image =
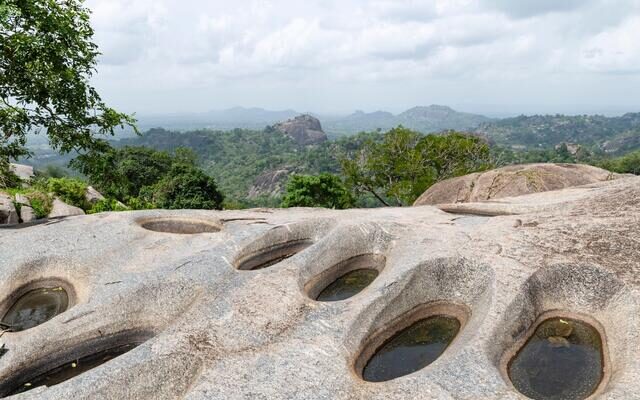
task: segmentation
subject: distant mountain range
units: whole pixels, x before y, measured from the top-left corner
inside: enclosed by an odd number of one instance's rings
[[[447,106],[432,105],[425,107],[415,107],[397,115],[384,111],[368,113],[361,111],[345,116],[329,116],[313,113],[308,113],[320,119],[325,132],[334,137],[346,134],[351,134],[363,131],[387,130],[400,125],[426,133],[436,132],[447,129],[466,130],[474,128],[485,122],[491,122],[490,118],[481,115],[459,112]],[[139,125],[143,131],[155,127],[178,130],[188,130],[205,128],[221,130],[227,130],[236,128],[247,129],[261,129],[274,124],[294,117],[302,113],[292,110],[271,111],[260,108],[248,108],[237,107],[225,110],[194,114],[140,117]]]

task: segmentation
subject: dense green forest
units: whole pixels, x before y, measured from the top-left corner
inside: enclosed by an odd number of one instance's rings
[[[337,174],[347,179],[342,161],[354,159],[367,143],[382,143],[388,133],[379,131],[362,133],[311,146],[298,146],[291,138],[276,131],[254,131],[237,129],[230,131],[214,131],[202,130],[187,132],[174,132],[162,129],[152,129],[141,136],[114,142],[118,146],[143,146],[170,152],[182,147],[190,149],[196,153],[199,166],[215,179],[227,199],[227,205],[237,207],[264,206],[278,206],[288,177],[295,174],[314,175],[325,173]],[[565,144],[544,147],[536,146],[520,149],[495,143],[490,139],[488,166],[495,167],[518,163],[547,162],[588,163],[621,172],[637,172],[637,152],[623,159],[609,154],[592,144],[569,146]],[[359,199],[358,206],[377,206],[381,204],[371,196],[364,193]],[[406,204],[406,200],[391,203]],[[420,136],[427,137],[439,135],[423,135],[416,132]],[[631,148],[640,149],[640,145]],[[416,190],[424,190],[424,186]]]

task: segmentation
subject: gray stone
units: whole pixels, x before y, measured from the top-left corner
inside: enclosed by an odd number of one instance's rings
[[[51,210],[47,218],[55,218],[71,216],[84,215],[84,211],[80,208],[70,205],[57,198],[53,201]]]
[[[15,224],[19,222],[19,216],[15,207],[13,198],[9,195],[0,191],[0,225],[5,224]]]
[[[603,169],[587,165],[575,164],[564,164],[543,163],[533,164],[513,165],[484,172],[467,175],[442,181],[432,186],[415,201],[414,205],[435,205],[439,204],[472,202],[493,200],[533,193],[556,190],[627,177],[626,175],[612,173]]]
[[[522,399],[508,379],[505,366],[542,317],[573,317],[595,325],[606,341],[605,378],[593,399],[638,399],[640,384],[640,178],[630,178],[489,202],[403,208],[339,210],[307,209],[224,211],[144,211],[90,215],[18,230],[0,230],[0,291],[5,301],[34,282],[65,287],[70,295],[70,309],[34,329],[2,335],[7,351],[0,359],[0,397],[21,380],[112,345],[144,341],[136,349],[66,382],[24,393],[19,399],[340,399]],[[463,310],[461,332],[439,359],[424,369],[391,381],[372,384],[359,378],[362,353],[379,333],[391,331],[406,315],[438,309],[446,311],[446,303]],[[326,303],[314,301],[315,284],[349,267],[349,260],[364,253],[385,257],[379,277],[361,293],[345,301]],[[283,261],[256,272],[238,269],[280,257]],[[287,246],[305,250],[285,259]],[[207,233],[185,234],[199,229],[186,229],[190,223]],[[468,216],[477,213],[496,217]]]
[[[85,200],[91,204],[94,204],[101,200],[104,200],[105,198],[103,195],[94,188],[92,186],[88,186],[85,193]]]
[[[30,206],[22,205],[20,209],[20,218],[22,222],[23,223],[27,223],[35,221],[37,217],[34,211]]]
[[[32,166],[25,165],[21,164],[16,164],[12,163],[11,165],[10,163],[10,170],[20,178],[24,181],[28,181],[32,179],[34,175],[34,170]]]
[[[320,121],[315,117],[308,115],[301,115],[291,119],[277,124],[273,126],[273,129],[291,137],[300,145],[309,145],[321,143],[327,140],[327,137],[321,126]]]
[[[19,193],[15,195],[15,201],[16,203],[24,206],[28,206],[30,207],[31,205],[30,200],[24,195]]]

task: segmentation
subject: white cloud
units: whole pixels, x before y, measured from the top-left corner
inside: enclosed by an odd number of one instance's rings
[[[308,109],[391,108],[394,104],[440,102],[496,102],[512,96],[520,101],[543,102],[539,90],[546,87],[558,92],[551,95],[554,102],[572,103],[571,88],[587,85],[598,87],[598,75],[614,72],[638,73],[640,25],[640,0],[531,1],[483,0],[325,0],[234,0],[88,0],[97,40],[103,54],[96,82],[106,98],[129,109],[145,111],[170,111],[188,108],[200,110],[239,104]],[[389,87],[399,88],[393,93],[407,93],[400,97],[389,97]],[[502,89],[487,94],[484,88],[493,85]],[[330,94],[325,96],[300,95],[314,91]],[[607,80],[607,85],[629,85],[622,82]],[[629,104],[637,103],[640,98],[631,98]],[[600,96],[606,87],[597,88]]]
[[[625,73],[640,73],[640,16],[634,16],[627,19],[620,25],[612,29],[604,31],[587,41],[582,48],[582,60],[583,65],[592,70],[598,72]]]

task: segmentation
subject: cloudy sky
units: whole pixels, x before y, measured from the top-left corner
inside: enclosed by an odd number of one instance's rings
[[[102,55],[94,82],[108,102],[124,110],[141,114],[200,111],[240,106],[332,113],[346,113],[356,109],[401,111],[414,105],[447,104],[465,111],[483,112],[495,115],[519,113],[617,113],[640,110],[640,0],[132,0],[87,0]]]

